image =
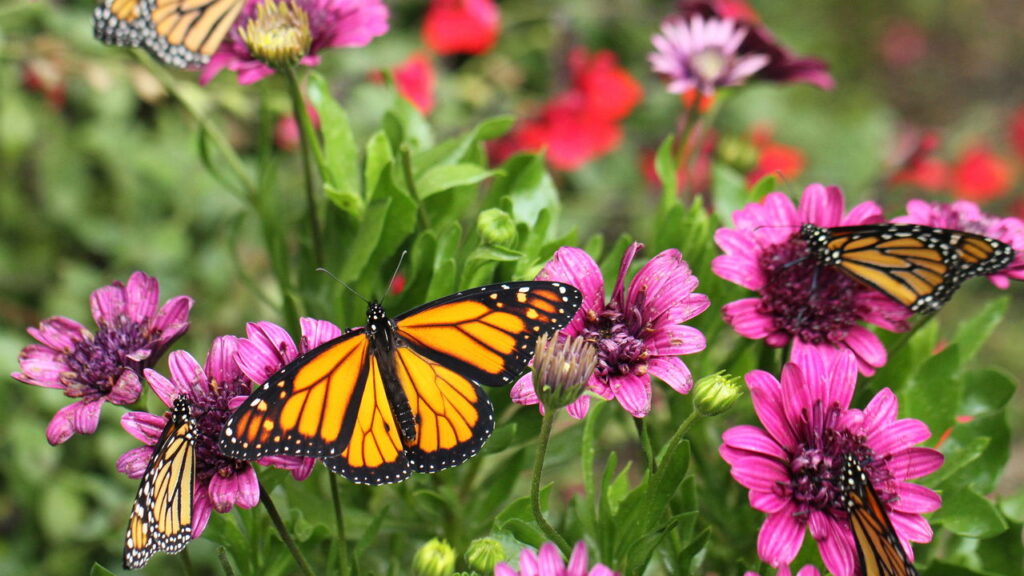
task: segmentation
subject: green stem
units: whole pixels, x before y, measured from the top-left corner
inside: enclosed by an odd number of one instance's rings
[[[286,528],[282,519],[269,495],[264,488],[259,482],[260,494],[260,500],[269,515],[271,520],[285,544],[291,553],[302,573],[308,576],[315,576],[314,572],[302,554],[297,545]]]
[[[311,231],[316,265],[321,268],[324,264],[323,249],[316,202],[317,190],[312,163],[311,155],[316,155],[318,167],[323,167],[323,160],[309,114],[306,107],[298,78],[293,67],[288,67],[284,69],[287,78],[293,107],[293,113],[300,128],[300,139],[302,160],[308,208],[307,212]]]
[[[647,423],[645,418],[633,417],[633,419],[638,435],[642,451],[648,468],[651,474],[656,473],[657,464],[654,456],[652,443]]]
[[[540,441],[534,466],[531,488],[531,502],[534,518],[540,528],[551,541],[555,543],[567,558],[571,553],[571,549],[565,539],[547,522],[542,513],[540,505],[540,483],[542,470],[554,420],[555,410],[546,410],[542,420]]]
[[[402,162],[403,176],[408,189],[410,193],[417,205],[419,218],[424,229],[430,229],[429,219],[426,213],[423,205],[419,198],[415,183],[411,160],[411,153],[407,146],[403,144],[400,151]]]
[[[235,576],[235,572],[227,556],[227,550],[222,546],[218,548],[218,559],[221,566],[226,576]]]
[[[349,561],[347,540],[345,534],[345,528],[342,510],[342,505],[336,475],[330,472],[329,480],[338,535],[338,549],[340,568],[340,575],[347,576],[350,572],[350,565]]]
[[[663,454],[667,456],[667,455],[672,453],[682,441],[688,431],[701,415],[699,413],[695,408],[684,420],[670,439],[664,450]]]
[[[182,94],[172,76],[159,64],[139,50],[130,50],[133,57],[147,69],[163,86],[173,98],[179,102],[196,121],[212,142],[220,151],[228,166],[237,178],[248,197],[242,198],[250,203],[252,198],[256,193],[256,185],[239,157],[224,135],[197,106]]]

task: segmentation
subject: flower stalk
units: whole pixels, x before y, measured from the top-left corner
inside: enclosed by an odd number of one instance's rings
[[[294,67],[288,66],[283,69],[288,80],[289,90],[292,99],[293,113],[300,126],[300,138],[301,152],[308,208],[307,212],[313,247],[314,258],[317,266],[324,266],[323,248],[317,208],[317,190],[316,181],[310,155],[316,155],[318,167],[322,167],[322,159],[317,142],[311,119],[306,108],[299,81]]]
[[[565,538],[552,527],[544,517],[540,504],[540,481],[545,457],[548,446],[555,414],[555,410],[546,410],[542,418],[540,441],[534,466],[531,484],[531,507],[535,520],[540,528],[551,541],[555,543],[564,555],[568,556],[571,549]]]
[[[260,500],[267,512],[271,520],[286,546],[289,550],[303,574],[307,576],[315,576],[314,572],[306,560],[285,526],[283,521],[272,500],[260,482],[259,486],[260,496]]]

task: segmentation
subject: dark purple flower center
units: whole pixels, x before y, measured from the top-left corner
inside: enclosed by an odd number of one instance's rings
[[[809,344],[842,343],[861,315],[856,297],[861,288],[859,284],[833,268],[822,266],[810,255],[805,241],[795,236],[788,241],[769,247],[762,252],[759,263],[766,280],[758,311],[772,318],[776,330],[783,331]]]
[[[249,468],[248,462],[227,457],[221,451],[218,445],[218,440],[225,423],[233,412],[228,406],[230,398],[250,392],[248,385],[240,382],[219,383],[211,380],[209,393],[196,390],[193,394],[193,416],[196,421],[198,431],[196,443],[196,474],[199,481],[206,482],[215,475],[225,478],[232,476]]]
[[[840,487],[838,483],[846,455],[852,455],[862,466],[882,500],[892,499],[884,486],[892,478],[885,460],[877,459],[873,449],[866,444],[866,438],[839,427],[844,409],[835,403],[826,407],[819,401],[812,408],[810,412],[804,411],[800,422],[794,425],[799,442],[789,461],[790,483],[777,485],[776,495],[790,499],[797,505],[798,514],[804,515],[814,509],[845,519],[845,508],[842,503]]]
[[[624,312],[620,310],[620,304],[614,300],[600,313],[590,310],[586,314],[582,331],[582,336],[597,348],[598,359],[596,372],[600,378],[606,382],[612,377],[629,375],[642,376],[647,373],[650,354],[645,344],[644,335],[652,330],[649,323],[644,320],[642,312],[642,295],[638,300],[637,308]]]
[[[61,379],[68,397],[100,396],[108,395],[125,369],[131,369],[141,376],[143,363],[128,357],[145,348],[148,343],[148,333],[147,326],[129,321],[122,317],[112,324],[102,324],[94,337],[82,339],[66,356],[65,360],[70,370]]]

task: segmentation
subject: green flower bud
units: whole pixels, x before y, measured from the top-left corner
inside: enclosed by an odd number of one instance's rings
[[[504,247],[510,247],[516,244],[518,237],[515,221],[507,212],[497,208],[491,208],[480,212],[477,221],[477,231],[484,245]]]
[[[748,172],[756,167],[759,160],[760,153],[758,149],[748,137],[723,136],[719,141],[715,152],[717,159],[741,172]]]
[[[507,560],[504,548],[498,541],[492,538],[479,538],[470,543],[465,556],[467,562],[472,570],[484,574],[492,574],[496,565],[500,562]]]
[[[546,410],[554,410],[571,404],[585,391],[587,382],[597,366],[597,349],[582,337],[570,337],[558,342],[558,332],[553,335],[544,334],[537,340],[533,368],[533,383],[535,392]]]
[[[723,372],[719,372],[700,379],[695,385],[692,394],[693,404],[697,411],[704,416],[715,416],[728,410],[743,394],[743,386],[740,382],[740,378]]]
[[[305,11],[293,2],[276,2],[272,0],[267,0],[257,6],[257,14],[239,33],[253,57],[276,69],[295,65],[309,52],[311,41],[311,34],[308,16]]]
[[[434,538],[424,544],[414,555],[412,572],[416,576],[450,576],[454,571],[456,563],[456,554],[453,548],[444,540]]]

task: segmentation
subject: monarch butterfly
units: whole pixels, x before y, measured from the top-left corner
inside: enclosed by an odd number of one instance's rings
[[[1016,253],[1012,247],[998,240],[962,231],[916,225],[888,224],[825,228],[805,223],[798,234],[806,242],[811,255],[823,265],[836,267],[851,278],[877,290],[916,313],[929,313],[938,310],[964,281],[970,277],[995,273],[1009,265]]]
[[[93,11],[94,36],[107,44],[122,46],[143,47],[162,62],[182,69],[204,65],[219,46],[238,16],[246,0],[105,0]]]
[[[171,416],[154,448],[154,452],[143,476],[130,515],[124,549],[123,564],[126,569],[134,570],[143,567],[158,549],[173,555],[180,552],[191,539],[192,523],[193,490],[195,475],[195,424],[186,395],[179,395],[174,401]]]
[[[847,454],[838,482],[841,490],[840,502],[849,515],[850,526],[856,543],[861,568],[859,572],[860,576],[917,576],[918,572],[908,558],[885,510],[861,465],[853,456]]]
[[[390,319],[378,303],[369,304],[366,327],[353,329],[299,357],[258,387],[228,420],[220,438],[221,450],[229,456],[246,461],[277,453],[323,458],[328,468],[354,482],[375,485],[400,482],[413,472],[430,473],[458,465],[477,453],[493,430],[493,408],[479,384],[498,386],[509,383],[522,372],[533,355],[534,341],[542,334],[563,328],[578,310],[583,295],[573,286],[562,283],[534,281],[483,286],[442,298]]]

